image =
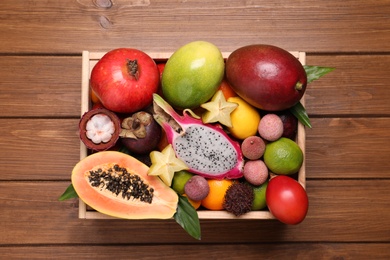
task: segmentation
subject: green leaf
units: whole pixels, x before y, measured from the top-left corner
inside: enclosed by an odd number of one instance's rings
[[[118,150],[118,152],[121,152],[126,154],[131,155],[131,153],[126,146],[122,145]]]
[[[307,76],[307,83],[309,83],[320,78],[330,72],[334,70],[336,68],[316,66],[306,65],[304,66]],[[298,102],[297,104],[290,108],[290,110],[301,123],[306,126],[310,128],[312,128],[311,123],[305,108],[302,104],[302,103]]]
[[[70,184],[65,191],[59,198],[59,201],[63,201],[68,199],[77,198],[78,198],[78,196],[72,184]]]
[[[197,212],[191,204],[189,203],[187,198],[181,195],[178,195],[179,199],[177,211],[174,215],[174,218],[179,225],[181,225],[184,230],[195,239],[200,240],[201,238],[201,231],[200,224]]]
[[[304,125],[310,128],[312,128],[309,116],[308,115],[305,108],[300,101],[297,104],[290,108],[291,113]]]
[[[307,83],[309,83],[320,78],[330,72],[334,70],[335,70],[335,68],[327,67],[315,66],[305,65],[304,68],[306,72],[307,76]]]

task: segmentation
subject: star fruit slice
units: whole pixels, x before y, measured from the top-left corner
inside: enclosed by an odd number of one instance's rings
[[[227,102],[221,90],[218,90],[212,98],[210,102],[205,103],[200,106],[208,111],[202,113],[202,119],[203,123],[213,123],[218,122],[228,127],[232,127],[232,124],[230,114],[237,108],[238,104],[231,102]]]
[[[188,166],[184,162],[177,158],[171,144],[169,144],[161,152],[157,151],[152,151],[150,154],[152,164],[149,169],[148,174],[154,176],[159,176],[160,178],[166,185],[171,186],[173,177],[175,172],[182,170],[187,170]]]

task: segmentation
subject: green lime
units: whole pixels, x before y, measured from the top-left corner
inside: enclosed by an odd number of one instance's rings
[[[266,182],[258,186],[251,186],[253,187],[254,195],[254,199],[252,205],[252,210],[259,210],[263,209],[267,206],[266,203],[266,196],[265,198],[266,190],[268,185],[268,181],[266,181]]]
[[[185,170],[180,170],[182,171],[175,172],[174,175],[171,186],[173,190],[180,194],[184,194],[184,187],[186,183],[193,175],[193,174]]]
[[[290,139],[283,137],[275,141],[267,144],[264,154],[264,161],[269,170],[275,174],[290,175],[298,172],[303,162],[303,153],[299,146],[295,142]]]
[[[193,41],[181,47],[173,53],[166,63],[162,76],[162,89],[165,100],[174,107],[180,109],[191,108],[196,108],[210,99],[214,94],[222,81],[224,74],[224,59],[219,49],[214,44],[204,41]]]

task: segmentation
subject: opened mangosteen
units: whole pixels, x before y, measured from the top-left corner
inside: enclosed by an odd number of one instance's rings
[[[85,113],[80,120],[79,125],[80,138],[85,145],[90,149],[96,151],[103,151],[108,149],[114,146],[119,138],[120,128],[120,120],[116,114],[104,108],[100,107],[100,108],[93,109]]]
[[[144,111],[140,111],[135,113],[131,116],[126,118],[122,121],[121,128],[120,136],[122,144],[131,152],[138,154],[145,154],[150,152],[156,148],[160,140],[161,136],[161,128],[150,113]]]

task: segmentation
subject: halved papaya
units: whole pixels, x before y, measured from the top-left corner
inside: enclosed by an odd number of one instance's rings
[[[172,217],[177,210],[178,196],[171,188],[164,184],[159,177],[153,176],[148,176],[148,166],[129,155],[115,151],[103,151],[88,156],[76,164],[72,172],[72,184],[79,197],[88,205],[101,213],[120,218],[133,219],[167,219]]]

